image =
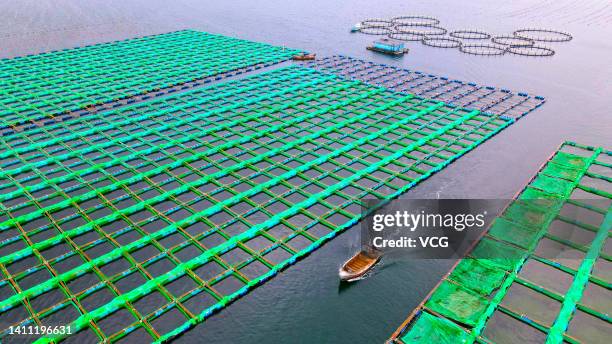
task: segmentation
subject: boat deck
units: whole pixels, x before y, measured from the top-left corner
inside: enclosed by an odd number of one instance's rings
[[[380,253],[360,251],[352,257],[341,267],[340,272],[340,277],[342,280],[351,281],[357,279],[361,277],[365,274],[379,261],[381,257]]]

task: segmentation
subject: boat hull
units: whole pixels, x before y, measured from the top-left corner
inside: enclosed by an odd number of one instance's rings
[[[369,253],[362,251],[352,257],[342,265],[339,270],[339,277],[341,281],[352,282],[360,279],[381,259],[381,255],[378,253]]]
[[[381,53],[393,56],[401,56],[408,52],[409,50],[408,48],[397,51],[392,51],[380,49],[374,46],[367,46],[366,49],[380,53]]]

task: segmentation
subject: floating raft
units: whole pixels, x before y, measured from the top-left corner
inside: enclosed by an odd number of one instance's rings
[[[526,187],[493,223],[486,234],[476,245],[467,258],[461,260],[392,336],[392,340],[399,343],[570,343],[607,343],[612,329],[610,315],[612,311],[612,250],[610,235],[612,228],[612,151],[565,142]]]
[[[289,60],[301,51],[196,31],[187,30],[157,35],[15,58],[0,60],[0,127],[26,124],[32,121],[54,119],[63,115],[68,111],[75,111],[91,106],[109,103],[197,80],[210,81],[232,75],[234,71],[245,71]]]
[[[168,340],[198,323],[362,219],[361,200],[365,198],[387,199],[396,197],[515,122],[508,119],[393,91],[299,66],[292,66],[232,81],[228,81],[103,112],[0,136],[0,339],[7,334],[8,325],[69,322],[80,341],[143,342]],[[61,334],[40,340],[42,342],[61,340]]]
[[[378,86],[382,86],[394,91],[409,94],[414,94],[421,97],[432,99],[467,108],[474,109],[514,119],[519,119],[542,105],[546,101],[540,96],[532,96],[526,93],[513,91],[487,86],[481,86],[476,84],[420,72],[343,56],[332,56],[305,63],[307,67],[331,72],[349,78],[363,81]]]

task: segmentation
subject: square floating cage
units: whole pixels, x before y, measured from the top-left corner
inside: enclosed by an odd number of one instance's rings
[[[400,93],[299,66],[293,66],[119,108],[0,136],[0,314],[11,314],[1,321],[0,337],[6,337],[8,325],[52,324],[60,311],[80,340],[130,341],[136,339],[147,341],[165,341],[198,323],[360,220],[362,198],[395,198],[514,122],[500,117]],[[40,338],[41,342],[58,342],[63,335]]]
[[[451,104],[511,118],[516,120],[536,109],[544,103],[544,98],[540,96],[532,96],[525,93],[490,87],[420,72],[353,58],[345,56],[333,56],[305,63],[304,65],[311,68],[327,71],[349,78],[363,81],[378,86],[382,86],[397,92],[412,94],[425,98],[442,101]]]
[[[478,242],[467,258],[462,259],[400,327],[392,336],[392,340],[401,343],[431,343],[425,334],[436,332],[439,339],[436,343],[512,343],[516,342],[559,343],[603,343],[608,342],[612,327],[609,315],[612,310],[612,275],[612,257],[610,249],[612,224],[612,151],[565,142],[523,190],[492,224],[485,236]]]
[[[302,51],[191,30],[175,32],[40,54],[0,60],[0,127],[9,127],[41,120],[46,123],[53,118],[64,116],[69,112],[153,92],[198,80],[206,82],[288,60]]]

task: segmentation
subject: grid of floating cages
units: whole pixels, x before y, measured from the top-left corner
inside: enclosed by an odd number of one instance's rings
[[[250,69],[249,66],[258,68],[288,60],[300,51],[223,36],[189,30],[175,32],[40,54],[0,60],[0,126],[4,127],[28,123],[35,120],[48,120],[64,113],[153,92],[198,80],[205,82],[235,74],[230,72]]]
[[[299,66],[293,66],[164,97],[1,137],[0,170],[0,313],[1,337],[8,342],[7,329],[10,325],[56,324],[69,321],[74,333],[65,340],[151,341],[169,339],[204,319],[361,219],[361,198],[394,198],[511,124],[512,120],[400,93]],[[62,334],[46,340],[61,341]]]
[[[476,245],[467,258],[460,260],[457,264],[392,336],[393,341],[404,343],[515,343],[608,343],[612,327],[610,316],[612,309],[612,241],[610,234],[612,227],[612,151],[567,142],[563,144],[527,186],[493,223],[486,234]]]
[[[363,81],[378,86],[383,86],[393,91],[412,94],[422,97],[441,101],[463,107],[477,109],[481,111],[511,118],[518,119],[539,107],[546,101],[540,96],[533,96],[520,92],[516,93],[509,90],[474,84],[448,78],[353,58],[345,56],[333,56],[304,63],[308,67],[332,72],[342,76]]]

